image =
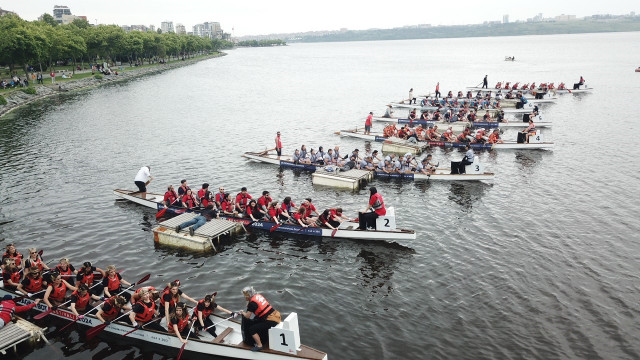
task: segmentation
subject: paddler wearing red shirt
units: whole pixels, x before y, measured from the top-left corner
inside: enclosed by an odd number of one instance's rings
[[[383,198],[377,191],[376,187],[370,187],[370,197],[367,208],[362,212],[359,213],[359,230],[366,230],[370,228],[376,229],[376,219],[380,216],[386,215],[386,211]],[[367,212],[371,209],[375,210],[372,212]]]
[[[75,281],[74,279],[78,272],[70,262],[67,258],[61,258],[58,264],[55,268],[61,275],[63,279],[67,281],[70,285],[75,285]]]
[[[206,208],[208,204],[213,203],[213,197],[212,193],[208,190],[209,186],[209,184],[207,183],[203,183],[202,188],[198,191],[197,196],[199,201],[202,205],[202,207]]]
[[[210,317],[216,309],[218,309],[232,316],[232,318],[236,314],[220,306],[214,302],[216,293],[212,295],[206,295],[204,299],[199,301],[194,309],[194,317],[196,317],[196,322],[195,326],[199,331],[205,328],[209,328],[207,330],[214,338],[217,337],[216,328],[213,323]]]
[[[246,187],[242,187],[241,192],[236,195],[236,201],[235,201],[237,213],[243,213],[249,202],[252,198],[252,197],[248,192]]]
[[[179,196],[176,192],[173,186],[174,185],[169,185],[166,192],[165,192],[163,200],[163,204],[165,207],[174,206],[178,207],[182,205],[179,199]]]
[[[60,305],[65,302],[66,292],[70,289],[75,291],[77,288],[71,285],[65,280],[63,280],[59,273],[55,272],[51,276],[52,283],[48,285],[44,295],[44,299],[43,300],[46,305],[50,307],[56,307]]]
[[[273,201],[271,197],[269,195],[269,191],[263,191],[262,196],[258,199],[257,204],[262,210],[265,215],[267,212],[267,208],[272,201]]]
[[[278,206],[278,202],[277,200],[275,201],[271,201],[268,208],[267,209],[268,220],[275,222],[279,222],[282,214],[282,208]]]
[[[89,293],[89,287],[85,284],[79,284],[76,289],[72,294],[70,298],[70,308],[73,313],[81,319],[86,311],[92,300],[98,301],[102,299],[99,296],[93,295]]]
[[[99,295],[103,293],[104,286],[101,284],[92,287],[94,284],[95,276],[94,272],[98,271],[102,279],[107,276],[104,270],[93,266],[91,262],[87,261],[83,263],[83,267],[79,270],[76,276],[76,281],[79,283],[83,283],[87,285],[90,289],[90,293],[95,295]]]
[[[176,335],[182,343],[186,344],[187,342],[186,337],[189,336],[190,326],[189,327],[190,319],[186,304],[182,302],[178,302],[175,308],[170,317],[167,317],[168,332]]]
[[[2,257],[3,263],[5,259],[9,258],[14,260],[15,264],[18,269],[22,269],[22,263],[23,257],[17,250],[14,243],[10,243],[6,245],[6,250]]]
[[[28,305],[20,306],[16,306],[15,302],[12,300],[13,298],[11,295],[7,294],[2,299],[0,303],[0,330],[7,324],[12,321],[15,313],[24,312],[35,307],[42,299],[36,299],[35,302]]]
[[[192,190],[190,189],[189,189],[182,198],[182,206],[188,209],[190,209],[198,206],[199,204],[198,200],[197,199],[193,194]]]
[[[105,297],[111,297],[120,293],[121,291],[121,283],[127,286],[131,286],[131,283],[123,279],[121,275],[116,271],[116,267],[113,265],[109,265],[106,269],[106,276],[102,279],[102,284],[104,288],[104,293]],[[125,291],[121,294],[128,302],[131,298],[131,294]]]
[[[238,216],[238,213],[235,208],[235,205],[231,196],[230,193],[225,193],[220,205],[220,214],[228,216]]]
[[[163,315],[168,319],[170,314],[175,307],[176,303],[180,302],[181,298],[187,299],[197,305],[197,301],[182,292],[179,288],[180,284],[179,281],[173,281],[167,285],[167,289],[162,293],[160,297],[160,301],[161,311],[164,311]]]
[[[373,112],[370,112],[366,119],[365,124],[365,135],[371,134],[370,133],[372,122]]]

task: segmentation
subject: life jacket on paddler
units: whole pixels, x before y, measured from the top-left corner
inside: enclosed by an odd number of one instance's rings
[[[65,270],[63,270],[61,265],[57,265],[55,269],[59,272],[61,276],[63,276],[68,279],[73,273],[69,265],[67,265],[67,269]]]
[[[93,271],[86,273],[83,269],[81,273],[82,275],[81,280],[78,281],[89,286],[92,286],[93,284],[94,279],[94,275]]]
[[[160,304],[163,309],[165,306],[166,301],[164,299],[165,295],[169,294],[171,296],[171,300],[169,302],[169,306],[170,308],[174,308],[176,303],[179,298],[179,293],[174,296],[171,292],[171,288],[169,288],[162,293],[160,297]]]
[[[117,274],[116,273],[112,279],[112,277],[108,277],[108,283],[107,288],[109,292],[112,292],[120,290],[120,280]]]
[[[193,195],[190,195],[186,194],[185,196],[184,194],[182,201],[186,204],[188,208],[192,208],[196,206],[196,201]]]
[[[388,125],[384,128],[383,132],[383,136],[386,137],[390,137],[394,135],[395,129],[395,125]]]
[[[105,301],[105,304],[108,304],[109,309],[105,310],[104,304],[102,308],[103,313],[103,317],[107,320],[112,320],[120,314],[122,306],[124,305],[126,301],[123,297],[119,296],[113,296]]]
[[[205,301],[205,299],[201,299],[198,303],[194,309],[194,316],[196,316],[197,317],[200,312],[198,309],[198,307],[201,303],[203,308],[202,313],[202,318],[205,319],[209,317],[213,312],[214,311],[213,304],[211,301],[209,308],[204,305]]]
[[[10,295],[5,295],[6,299],[0,299],[0,319],[4,321],[5,324],[9,323],[12,319],[14,314],[17,312],[23,312],[28,310],[36,306],[35,302],[28,305],[22,306],[16,306],[15,302],[11,300],[12,296]]]
[[[27,285],[23,287],[27,292],[32,293],[38,292],[42,290],[42,284],[43,280],[41,276],[36,279],[29,277],[27,277],[28,283]]]
[[[84,310],[87,306],[88,305],[91,298],[91,294],[87,291],[84,296],[79,294],[78,290],[77,290],[72,293],[72,296],[76,296],[77,300],[75,304],[76,310]]]
[[[47,285],[53,289],[49,295],[49,298],[58,302],[63,302],[66,294],[67,288],[64,282],[61,281],[59,285],[57,287],[54,283]]]
[[[15,260],[14,261],[16,266],[20,267],[22,260],[22,255],[20,254],[16,251],[15,253],[11,255],[7,252],[5,252],[2,256],[2,258],[3,260],[7,258]]]
[[[141,292],[144,291],[149,291],[153,296],[154,292],[156,294],[158,293],[156,289],[152,286],[148,286],[146,287],[142,287],[137,289],[134,293],[130,300],[130,301],[132,305],[136,302],[141,298]]]
[[[176,190],[170,190],[165,193],[165,197],[167,200],[168,205],[175,203],[178,198],[178,194],[174,191]]]
[[[255,294],[250,300],[250,302],[255,302],[258,306],[254,313],[257,317],[262,318],[266,317],[271,310],[272,310],[272,308],[269,303],[263,296],[259,294]]]
[[[150,303],[145,303],[144,301],[140,301],[136,303],[140,305],[141,305],[144,309],[142,313],[136,313],[135,318],[136,322],[140,322],[145,323],[149,321],[153,318],[154,312],[155,314],[156,305],[154,301],[150,301]]]

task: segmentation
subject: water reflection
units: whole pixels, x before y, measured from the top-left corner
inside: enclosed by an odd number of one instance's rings
[[[452,182],[450,188],[449,200],[450,200],[461,206],[465,212],[471,212],[474,203],[482,198],[484,194],[485,188],[492,185],[479,182]]]
[[[515,155],[516,162],[519,166],[520,170],[531,170],[539,164],[543,157],[543,152],[534,152],[530,151],[526,152],[518,151]]]
[[[383,243],[379,247],[367,246],[362,248],[356,257],[360,264],[359,268],[361,275],[359,278],[363,287],[368,288],[372,295],[380,294],[384,296],[389,295],[393,290],[392,278],[400,262],[406,263],[414,253],[414,250],[395,243]]]

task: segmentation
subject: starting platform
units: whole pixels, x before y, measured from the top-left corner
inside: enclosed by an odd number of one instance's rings
[[[326,171],[317,171],[312,174],[312,183],[315,185],[319,185],[351,190],[357,190],[373,179],[373,171],[367,170],[352,169],[347,171],[340,171],[338,168],[337,171],[330,172]]]
[[[185,213],[159,223],[159,224],[152,229],[155,242],[161,244],[184,248],[191,250],[202,251],[217,250],[212,239],[218,239],[218,243],[221,236],[228,235],[233,235],[239,232],[243,227],[241,223],[218,219],[213,219],[208,221],[194,232],[194,236],[189,235],[189,228],[187,227],[177,232],[175,230],[177,226],[200,215],[196,213]]]
[[[18,317],[16,323],[10,322],[1,329],[0,330],[0,352],[3,356],[7,354],[7,351],[12,347],[15,354],[16,348],[18,344],[28,341],[32,342],[36,342],[42,339],[48,343],[48,341],[43,334],[45,330],[23,319]]]

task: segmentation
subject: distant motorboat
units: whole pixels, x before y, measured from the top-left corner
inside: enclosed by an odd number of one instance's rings
[[[515,61],[515,56],[511,56],[510,58],[510,56],[506,56],[505,59],[505,61]]]

